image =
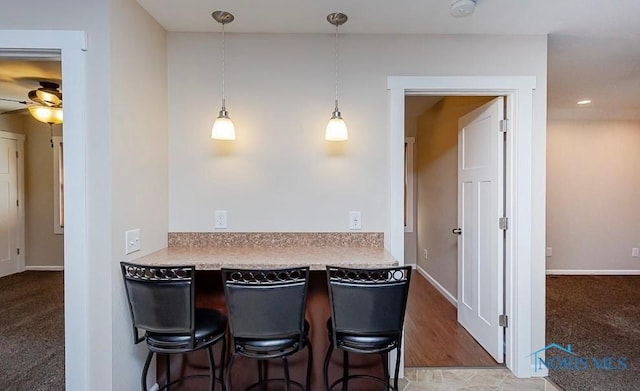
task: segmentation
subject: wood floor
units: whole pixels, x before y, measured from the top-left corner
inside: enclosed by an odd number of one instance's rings
[[[457,309],[439,293],[425,278],[415,270],[412,276],[405,323],[405,367],[483,367],[500,366],[473,338],[457,321]]]

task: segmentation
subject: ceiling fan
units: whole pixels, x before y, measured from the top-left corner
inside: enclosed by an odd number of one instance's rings
[[[14,114],[27,110],[36,119],[40,121],[51,125],[62,124],[63,120],[62,99],[62,94],[59,89],[59,84],[54,82],[40,81],[40,88],[28,92],[29,101],[4,98],[0,98],[0,100],[18,103],[27,105],[26,109],[12,110],[0,114]]]

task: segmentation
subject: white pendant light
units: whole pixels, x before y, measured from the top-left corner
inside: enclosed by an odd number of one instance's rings
[[[222,106],[218,116],[212,127],[211,136],[212,139],[223,140],[235,140],[235,127],[228,114],[225,104],[225,47],[226,43],[225,38],[225,32],[224,28],[225,24],[230,23],[234,20],[234,16],[231,13],[223,11],[214,11],[211,16],[219,23],[222,24],[222,40],[223,44],[222,57]]]
[[[336,27],[334,44],[335,64],[335,107],[331,117],[327,125],[325,135],[325,140],[330,141],[344,141],[348,140],[348,130],[345,122],[342,117],[338,107],[338,47],[337,49],[338,41],[338,27],[346,22],[348,18],[344,13],[332,13],[327,16],[327,21]]]

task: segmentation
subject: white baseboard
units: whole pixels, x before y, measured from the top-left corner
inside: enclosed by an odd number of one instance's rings
[[[531,365],[531,377],[546,377],[549,375],[548,368],[538,368],[537,373],[535,370],[535,363]]]
[[[457,300],[454,295],[453,295],[438,282],[428,273],[424,269],[418,265],[416,268],[418,272],[448,300],[452,304],[457,308]]]
[[[149,387],[149,391],[157,391],[159,388],[159,386],[156,382],[150,389]]]
[[[594,270],[572,269],[547,269],[546,272],[547,275],[640,275],[640,270],[616,270],[602,269]]]
[[[62,271],[64,270],[64,266],[25,266],[25,271]]]

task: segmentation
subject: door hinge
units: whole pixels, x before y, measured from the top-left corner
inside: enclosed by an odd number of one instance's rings
[[[19,200],[16,200],[16,206],[19,207]]]
[[[504,133],[505,133],[508,131],[509,125],[509,120],[507,119],[502,119],[504,120],[500,120],[500,131]]]
[[[19,157],[19,153],[20,152],[16,151],[16,159],[20,158]]]
[[[508,316],[506,315],[500,315],[499,318],[499,326],[507,328],[508,326]]]
[[[499,219],[499,229],[503,230],[507,230],[508,228],[508,217],[502,217],[500,218]]]
[[[17,248],[17,255],[20,255],[20,250],[21,249]]]

